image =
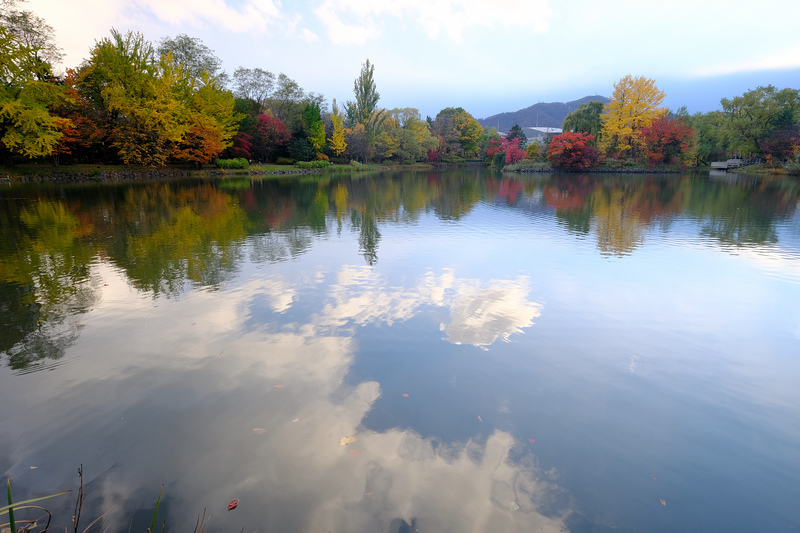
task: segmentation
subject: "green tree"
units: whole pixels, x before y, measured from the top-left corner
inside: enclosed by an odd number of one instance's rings
[[[71,121],[54,116],[50,110],[61,105],[66,100],[66,91],[61,87],[49,81],[51,68],[47,60],[60,58],[58,50],[52,42],[52,29],[41,19],[30,13],[14,10],[14,2],[9,2],[0,11],[0,155],[6,164],[13,164],[13,156],[18,155],[33,158],[49,155],[57,146],[62,136],[62,131]]]
[[[184,34],[180,34],[174,38],[165,37],[160,40],[157,50],[158,56],[172,55],[173,61],[187,71],[189,77],[198,80],[203,78],[203,72],[210,79],[216,78],[222,75],[220,70],[222,62],[209,47],[203,44],[202,40]],[[227,80],[225,76],[223,75],[221,81],[223,86]]]
[[[725,135],[729,142],[731,149],[744,153],[763,152],[762,143],[764,139],[777,130],[788,127],[795,123],[800,122],[800,90],[787,88],[779,91],[772,84],[765,87],[760,86],[732,99],[722,98],[721,103],[726,119],[724,126]]]
[[[481,145],[483,129],[474,117],[459,106],[458,108],[446,108],[440,111],[433,123],[432,132],[441,138],[440,148],[445,156],[452,155],[463,157],[476,155]]]
[[[252,102],[253,106],[252,116],[256,117],[265,112],[275,84],[275,75],[271,72],[258,68],[250,69],[239,67],[233,72],[233,94],[237,98]]]
[[[592,135],[595,139],[590,143],[594,146],[598,141],[601,133],[602,125],[601,116],[604,106],[602,102],[593,100],[589,102],[581,104],[578,108],[567,115],[564,120],[562,126],[562,131],[572,131],[578,133],[587,133]]]
[[[514,124],[506,136],[506,140],[510,141],[516,138],[520,138],[519,145],[519,149],[525,149],[527,142],[527,137],[522,129],[518,124]]]
[[[376,110],[380,95],[377,91],[374,79],[374,66],[368,59],[362,65],[361,72],[354,82],[354,92],[355,100],[347,102],[347,107],[355,123],[359,123],[367,127],[370,120]]]
[[[17,45],[26,49],[33,63],[38,64],[39,68],[33,68],[33,73],[39,75],[42,80],[50,77],[50,68],[52,64],[60,62],[63,57],[60,47],[56,45],[54,29],[42,19],[29,11],[16,9],[16,0],[10,0],[0,4],[0,25],[11,35],[15,38]]]
[[[321,118],[321,110],[317,103],[312,101],[306,104],[302,117],[308,141],[314,148],[317,152],[321,151],[325,144],[326,140],[324,125]]]

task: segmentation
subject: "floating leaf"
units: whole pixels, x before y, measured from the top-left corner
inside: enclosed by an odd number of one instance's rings
[[[528,441],[533,444],[534,442],[535,444],[535,439],[533,438],[529,438]]]
[[[666,501],[664,499],[660,499],[660,501],[662,505],[666,506]]]
[[[238,507],[238,500],[235,499],[231,501],[228,506],[228,510],[230,511]]]
[[[285,384],[281,383],[280,384],[276,384],[275,387],[278,388],[284,388],[285,386]]]
[[[362,451],[357,449],[352,449],[348,452],[350,456],[356,457],[361,455],[362,453]]]
[[[38,469],[38,467],[36,466],[30,466],[30,469],[33,470]]]
[[[340,444],[344,446],[351,443],[356,442],[357,438],[353,436],[349,436],[347,437],[342,437],[339,442]]]
[[[406,398],[410,396],[409,395],[408,393],[403,393],[402,396]]]
[[[266,429],[256,427],[258,428],[253,428],[252,431],[253,434],[258,435],[264,434],[267,432]]]
[[[515,501],[511,501],[513,502],[510,502],[509,507],[512,511],[516,511],[520,509],[520,507]]]
[[[478,415],[477,418],[478,421],[482,423],[483,423],[483,421],[480,415]]]
[[[295,418],[291,421],[293,422],[297,422],[301,419],[299,417],[297,418]]]

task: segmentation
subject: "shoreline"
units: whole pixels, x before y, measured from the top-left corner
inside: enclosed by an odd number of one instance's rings
[[[210,167],[206,169],[195,169],[171,167],[79,170],[59,170],[39,172],[26,169],[21,172],[0,172],[0,185],[57,184],[99,183],[131,183],[149,181],[165,181],[177,179],[270,176],[297,176],[341,173],[349,170],[348,165],[337,166],[321,169],[304,169],[292,166],[281,168],[272,167],[263,169],[256,167],[238,170],[227,170]],[[511,169],[494,169],[499,172],[514,174],[617,174],[632,175],[696,173],[710,172],[711,169],[697,167],[684,169],[670,168],[624,168],[618,169],[598,168],[575,171],[554,168],[546,166]],[[370,165],[370,171],[409,171],[440,170],[465,167],[480,167],[492,169],[490,165],[474,162],[463,163],[420,163],[412,165]],[[744,175],[791,175],[763,169],[751,169],[747,172],[727,171],[726,174],[731,176]],[[355,172],[364,172],[366,168]]]

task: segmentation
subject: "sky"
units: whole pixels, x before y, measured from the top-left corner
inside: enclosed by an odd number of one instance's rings
[[[95,42],[110,35],[110,29],[138,31],[153,42],[183,34],[198,38],[218,56],[229,74],[239,66],[286,74],[307,91],[323,94],[328,104],[334,99],[341,103],[353,98],[353,83],[366,59],[374,65],[374,77],[380,97],[379,106],[387,108],[417,108],[423,117],[436,115],[444,107],[462,107],[477,118],[521,109],[539,102],[566,102],[590,95],[612,96],[614,84],[626,75],[649,77],[667,95],[663,104],[674,110],[685,105],[690,113],[717,110],[721,97],[731,98],[762,85],[800,89],[800,1],[772,0],[760,4],[738,0],[663,0],[657,3],[638,0],[285,0],[28,0],[19,7],[33,11],[55,29],[57,42],[65,54],[63,67],[75,67],[88,57]]]

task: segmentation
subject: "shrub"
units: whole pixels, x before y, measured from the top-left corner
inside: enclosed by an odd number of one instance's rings
[[[242,169],[247,168],[249,164],[247,159],[243,158],[235,158],[231,159],[217,159],[216,164],[217,168],[224,169]]]
[[[547,159],[557,168],[563,168],[569,170],[585,170],[593,167],[597,165],[599,158],[599,153],[597,149],[588,144],[594,138],[591,134],[571,132],[565,132],[554,137],[549,145],[547,153]]]
[[[277,164],[282,165],[293,165],[295,161],[290,158],[284,157],[278,157],[276,161]]]
[[[299,168],[304,169],[320,169],[329,167],[332,164],[328,161],[324,160],[315,160],[311,161],[299,161],[296,163]]]

